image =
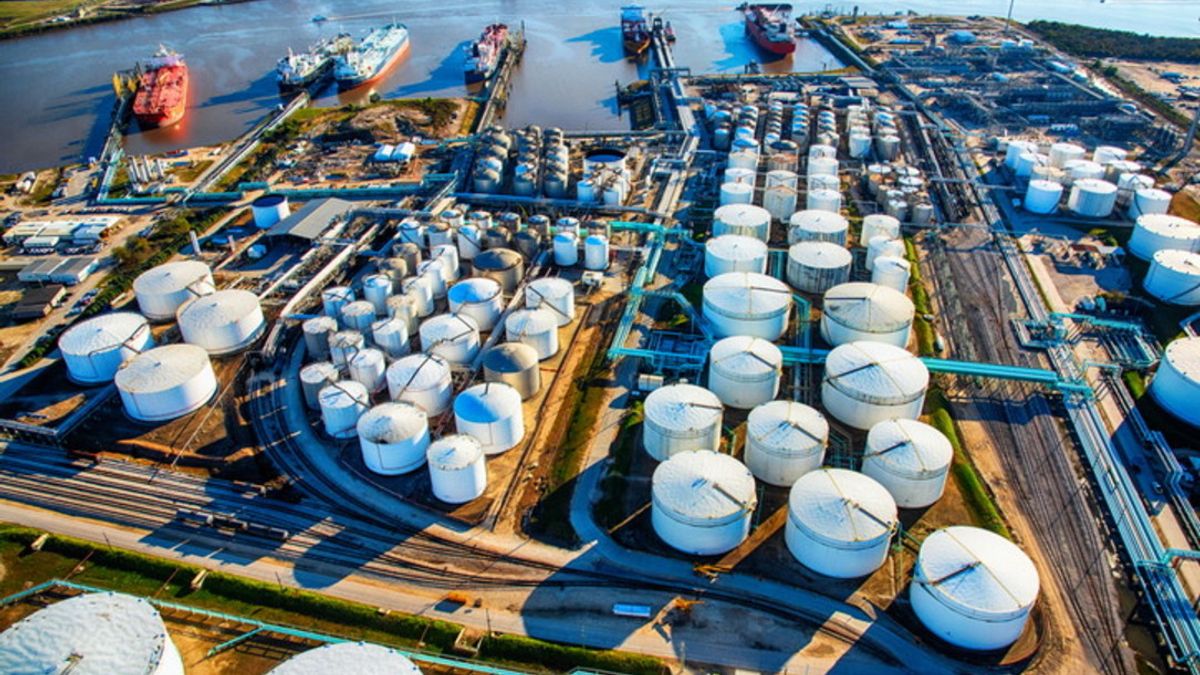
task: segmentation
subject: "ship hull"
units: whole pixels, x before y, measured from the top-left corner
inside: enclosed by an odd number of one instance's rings
[[[147,93],[140,92],[136,95],[132,111],[132,115],[139,125],[145,128],[164,127],[173,125],[181,121],[186,113],[189,82],[189,73],[186,66],[170,66],[178,72],[178,83],[172,83],[173,88],[179,89],[174,101],[155,101],[157,94],[154,88],[165,86],[157,75],[153,83],[144,85],[153,88]],[[142,100],[142,95],[151,100],[147,102]]]
[[[178,109],[173,109],[168,111],[151,113],[134,113],[134,118],[140,126],[147,128],[155,128],[171,126],[181,121],[185,114],[185,108],[181,105]]]
[[[471,69],[473,70],[464,70],[464,80],[466,84],[473,84],[483,82],[490,78],[494,70],[485,71],[487,72]]]
[[[762,28],[747,16],[746,23],[746,32],[750,35],[757,46],[764,50],[778,55],[785,56],[793,53],[796,49],[796,44],[793,38],[785,41],[773,41],[768,38]]]
[[[626,54],[633,56],[640,56],[648,50],[651,41],[648,35],[644,38],[623,38],[623,47]]]
[[[288,78],[278,77],[277,82],[280,89],[286,91],[293,91],[307,88],[316,83],[324,79],[330,70],[328,65],[303,78]]]
[[[408,52],[410,48],[410,41],[406,38],[405,43],[400,47],[373,73],[368,76],[341,76],[336,78],[339,90],[348,90],[368,85],[376,82],[389,72]]]

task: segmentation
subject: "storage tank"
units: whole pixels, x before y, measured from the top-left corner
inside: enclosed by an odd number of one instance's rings
[[[474,276],[494,279],[500,283],[502,289],[505,294],[512,294],[520,282],[524,278],[525,270],[524,261],[520,254],[510,249],[489,249],[475,257],[472,263]]]
[[[900,508],[924,508],[932,505],[942,496],[947,476],[953,457],[953,449],[949,440],[937,429],[921,422],[909,419],[893,419],[880,422],[871,427],[868,433],[863,457],[862,472],[877,481],[886,488]]]
[[[429,225],[426,231],[427,239],[431,250],[439,246],[449,245],[454,248],[454,231],[451,224],[444,222],[436,222]]]
[[[768,257],[768,248],[766,243],[759,239],[742,235],[727,234],[711,238],[705,242],[705,273],[708,278],[731,272],[750,272],[762,274],[767,271]]]
[[[1129,206],[1129,215],[1134,218],[1148,214],[1167,214],[1172,200],[1172,194],[1157,188],[1142,188],[1134,191]]]
[[[783,359],[781,351],[774,344],[760,338],[745,336],[732,336],[717,341],[709,351],[709,361],[708,387],[725,405],[736,408],[748,409],[774,399],[778,395]]]
[[[372,343],[389,358],[393,359],[408,354],[412,348],[409,342],[410,334],[407,323],[402,318],[384,318],[373,323],[371,327]]]
[[[852,254],[840,245],[826,241],[801,241],[791,245],[788,252],[787,273],[788,282],[800,291],[813,294],[821,294],[836,285],[846,283],[849,279],[852,261]]]
[[[341,380],[327,385],[320,390],[318,398],[324,429],[327,435],[335,439],[346,439],[355,437],[357,433],[357,423],[360,417],[370,406],[370,395],[364,385],[354,380]]]
[[[1046,180],[1031,180],[1025,193],[1024,202],[1024,209],[1032,213],[1047,214],[1056,211],[1063,192],[1063,186],[1059,183]]]
[[[893,256],[880,256],[874,260],[871,279],[871,283],[893,289],[903,294],[907,288],[911,275],[911,264],[906,259]]]
[[[839,212],[842,204],[842,197],[839,191],[828,189],[818,189],[808,191],[806,198],[806,210],[828,211],[835,214]]]
[[[1177,216],[1158,214],[1140,216],[1136,221],[1128,246],[1131,253],[1144,260],[1150,260],[1155,252],[1162,250],[1179,250],[1191,252],[1200,251],[1200,226],[1186,219]]]
[[[480,348],[481,341],[478,327],[474,320],[464,314],[443,314],[431,318],[421,323],[419,333],[423,351],[440,357],[453,364],[460,365],[467,365],[474,359]]]
[[[923,541],[914,567],[909,596],[913,611],[925,626],[938,637],[961,648],[982,651],[997,650],[1011,645],[1022,633],[1039,592],[1040,584],[1038,571],[1028,556],[1015,544],[1001,536],[980,528],[961,526],[954,526],[935,531]]]
[[[429,469],[432,493],[440,501],[450,504],[462,504],[472,501],[483,494],[487,485],[486,461],[481,443],[473,437],[463,434],[446,435],[431,443],[426,454]]]
[[[683,383],[664,386],[652,391],[644,401],[643,444],[648,454],[656,460],[661,461],[676,454],[687,451],[717,449],[720,445],[723,408],[719,398],[712,391],[690,384]]]
[[[145,599],[113,592],[91,592],[57,601],[36,611],[0,633],[0,673],[57,674],[137,673],[147,675],[183,675],[184,669],[181,657],[155,607]]]
[[[388,297],[387,304],[387,317],[404,321],[410,337],[417,333],[420,318],[417,298],[406,293]]]
[[[808,209],[796,212],[789,218],[788,241],[790,245],[802,241],[826,241],[842,246],[846,245],[849,227],[849,223],[846,218],[835,212]]]
[[[747,205],[753,202],[755,190],[754,185],[750,183],[735,182],[735,183],[723,183],[720,188],[719,201],[719,206],[736,205]]]
[[[1051,145],[1048,154],[1050,166],[1061,168],[1065,165],[1067,161],[1083,159],[1086,155],[1086,149],[1076,144],[1063,142],[1059,142]]]
[[[375,348],[366,348],[357,352],[350,357],[348,364],[348,372],[351,379],[362,384],[369,392],[374,393],[379,391],[384,387],[385,381],[386,361],[384,353],[380,350]]]
[[[329,338],[330,360],[338,367],[344,370],[349,367],[349,361],[355,353],[365,348],[365,337],[357,331],[348,330],[335,333]]]
[[[889,239],[882,236],[877,236],[868,241],[867,246],[867,252],[865,260],[865,266],[868,271],[873,271],[875,259],[886,256],[900,258],[904,258],[907,252],[903,241],[899,239]]]
[[[777,170],[767,172],[762,204],[776,221],[786,221],[791,214],[796,211],[798,183],[798,177],[794,172]]]
[[[835,468],[823,468],[808,472],[797,479],[790,489],[785,539],[788,549],[800,563],[822,575],[846,579],[863,577],[877,570],[886,560],[891,538],[898,526],[897,507],[888,491],[876,481],[858,472]]]
[[[435,311],[434,289],[432,280],[426,276],[413,276],[402,281],[402,292],[414,299],[418,318],[427,317]]]
[[[825,293],[820,327],[822,338],[832,346],[837,346],[858,341],[869,341],[888,344],[903,348],[909,339],[915,314],[915,306],[902,292],[878,284],[857,282],[852,282],[835,286]]]
[[[854,428],[865,430],[884,420],[895,418],[917,419],[921,413],[929,381],[929,372],[923,361],[901,348],[877,342],[855,342],[835,347],[826,358],[825,373],[822,384],[822,402],[826,411],[836,419]]]
[[[355,301],[355,294],[351,288],[342,286],[336,286],[324,289],[321,294],[322,302],[322,310],[325,315],[340,321],[341,317],[341,311],[343,307]]]
[[[483,250],[483,230],[474,224],[468,223],[461,226],[457,231],[456,240],[460,260],[471,261]]]
[[[542,235],[539,233],[530,229],[526,229],[517,233],[514,239],[514,244],[518,252],[527,259],[531,261],[535,258],[541,249],[542,243]]]
[[[1163,249],[1154,253],[1149,271],[1144,280],[1145,289],[1152,295],[1165,302],[1183,306],[1200,306],[1200,254],[1177,250]]]
[[[812,192],[825,190],[832,192],[840,192],[840,181],[836,176],[822,175],[810,175],[806,177],[807,191]]]
[[[246,290],[230,289],[220,291],[187,301],[180,308],[177,315],[180,332],[184,341],[202,347],[213,355],[222,355],[237,352],[247,347],[261,335],[267,325],[257,295]]]
[[[560,327],[568,325],[575,317],[575,305],[574,286],[568,279],[557,277],[541,277],[530,282],[525,288],[525,307],[531,309],[545,308],[552,312],[555,316],[556,322]]]
[[[417,276],[427,278],[431,289],[432,295],[435,301],[446,297],[448,286],[448,281],[446,267],[444,263],[438,260],[429,259],[419,264],[417,268]]]
[[[373,472],[384,475],[397,475],[412,472],[425,464],[430,438],[427,413],[417,405],[405,402],[385,402],[370,409],[360,417],[357,423],[357,430],[363,461],[367,468]]]
[[[299,372],[299,378],[305,403],[308,408],[314,410],[319,409],[319,392],[327,385],[338,380],[338,369],[329,361],[319,361],[303,366]]]
[[[602,234],[591,234],[585,239],[584,246],[585,269],[596,271],[602,271],[607,269],[609,262],[609,252],[610,248],[608,238]]]
[[[439,356],[421,353],[402,357],[388,367],[385,374],[389,395],[392,400],[409,402],[418,405],[431,416],[438,416],[448,409],[451,399],[452,377],[449,364]]]
[[[712,236],[718,236],[729,234],[736,234],[756,238],[765,242],[769,241],[771,214],[761,207],[748,204],[733,204],[726,206],[722,206],[714,211],[713,217]]]
[[[500,283],[490,278],[471,278],[458,283],[451,287],[448,292],[449,309],[453,313],[469,316],[477,325],[481,331],[491,331],[495,326],[503,310],[503,301]]]
[[[122,364],[154,346],[154,339],[147,320],[141,315],[131,312],[115,312],[97,316],[79,323],[72,327],[63,334],[58,343],[70,379],[78,384],[89,385],[111,382]]]
[[[1168,345],[1149,389],[1156,402],[1176,417],[1196,427],[1200,427],[1200,405],[1195,404],[1200,398],[1200,337],[1184,337],[1175,340]]]
[[[489,349],[484,353],[482,364],[485,380],[489,382],[500,382],[511,386],[521,395],[522,401],[532,398],[539,392],[541,381],[538,353],[534,348],[522,343],[504,342]]]
[[[735,168],[727,168],[724,173],[723,183],[745,183],[753,186],[757,178],[757,172],[751,169]]]
[[[485,454],[489,455],[500,454],[516,446],[524,438],[525,430],[521,395],[513,386],[500,382],[486,382],[467,388],[455,397],[453,406],[457,432],[474,437],[479,441]]]
[[[394,675],[421,675],[420,669],[401,653],[387,647],[361,642],[341,642],[310,649],[290,658],[269,671],[269,675],[329,675],[341,673],[347,674],[354,673],[364,675],[371,673]]]
[[[555,234],[552,240],[552,247],[555,264],[561,267],[570,267],[577,264],[579,257],[578,235],[574,232],[568,231],[562,231]]]
[[[755,407],[749,414],[746,425],[745,462],[755,477],[769,484],[784,487],[792,485],[798,478],[822,465],[828,441],[829,425],[824,416],[814,408],[795,401],[774,400]]]
[[[401,242],[393,240],[392,256],[405,262],[406,269],[406,273],[410,274],[414,272],[417,266],[422,260],[421,250],[417,245],[410,242]]]
[[[263,230],[267,229],[290,216],[290,210],[287,197],[283,195],[273,194],[266,194],[257,198],[252,202],[251,207],[253,218],[256,228]]]
[[[1064,183],[1068,185],[1072,185],[1077,181],[1087,179],[1102,179],[1106,173],[1105,167],[1095,162],[1084,160],[1070,160],[1065,166],[1065,176]]]
[[[393,278],[387,274],[379,273],[366,276],[363,281],[363,299],[372,305],[377,316],[385,315],[387,311],[386,302],[388,297],[393,293],[395,286]]]
[[[1112,212],[1116,202],[1117,192],[1116,186],[1103,180],[1089,178],[1074,181],[1068,200],[1068,207],[1078,216],[1102,218],[1109,216]]]
[[[189,344],[170,344],[147,350],[128,361],[115,373],[114,381],[127,414],[132,419],[144,422],[155,422],[171,420],[191,412],[205,405],[216,393],[217,381],[207,352],[201,347]]]
[[[769,341],[778,340],[787,329],[792,302],[791,293],[786,284],[779,280],[763,274],[735,272],[720,275],[709,280],[703,287],[703,316],[712,326],[715,336],[745,335],[764,338]]]
[[[505,320],[506,338],[509,342],[516,342],[528,345],[537,352],[540,361],[553,357],[559,350],[558,328],[558,318],[553,310],[543,308],[535,309],[522,308],[512,312]]]
[[[859,238],[860,245],[870,241],[874,236],[883,236],[893,239],[899,239],[901,235],[901,225],[899,220],[885,214],[872,214],[863,217],[861,232]]]
[[[652,498],[651,517],[654,530],[666,544],[685,553],[695,555],[714,555],[730,551],[744,541],[750,531],[752,515],[757,505],[754,477],[742,463],[730,456],[705,449],[676,454],[659,465],[652,474]]]
[[[810,159],[808,166],[808,175],[815,176],[837,176],[839,164],[837,159],[830,157],[817,157]]]
[[[193,298],[210,294],[216,290],[214,279],[207,264],[192,259],[165,263],[140,274],[133,283],[133,288],[141,314],[152,321],[169,321],[175,319],[176,312],[183,303]]]
[[[347,304],[341,308],[340,315],[341,324],[347,329],[359,332],[365,337],[369,335],[371,326],[375,320],[375,310],[373,305],[364,299]]]
[[[1093,153],[1092,160],[1103,165],[1118,161],[1124,161],[1128,154],[1124,149],[1113,146],[1102,146],[1096,147]]]

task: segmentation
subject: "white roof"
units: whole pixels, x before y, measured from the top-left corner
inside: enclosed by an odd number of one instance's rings
[[[357,675],[420,675],[421,671],[413,662],[399,652],[382,646],[365,643],[344,642],[322,646],[299,654],[278,665],[269,672],[273,675],[329,675],[335,673],[353,673]]]
[[[69,669],[73,675],[114,675],[120,673],[153,673],[161,659],[168,638],[161,618],[153,606],[144,599],[122,594],[108,592],[85,594],[58,602],[32,614],[0,634],[0,673],[60,673]]]
[[[431,466],[444,470],[456,470],[466,468],[483,457],[483,451],[481,443],[473,437],[465,434],[452,434],[433,441],[427,449],[426,457]]]
[[[501,293],[501,285],[493,279],[484,277],[477,277],[464,280],[451,286],[448,292],[448,298],[450,302],[466,304],[486,302],[492,300]]]
[[[337,328],[337,322],[335,318],[323,315],[307,319],[302,324],[302,330],[306,333],[313,333],[336,332]]]
[[[428,428],[427,414],[422,408],[410,403],[399,401],[395,402],[386,402],[371,408],[360,417],[357,423],[357,431],[359,436],[371,442],[386,444],[400,442],[420,436],[427,432]]]
[[[886,331],[897,330],[911,324],[915,311],[913,303],[902,293],[892,288],[872,283],[852,282],[831,287],[824,295],[823,313],[839,323],[856,328],[869,328],[875,331]]]
[[[180,343],[156,347],[136,356],[125,364],[116,374],[115,381],[118,388],[131,393],[146,394],[170,390],[188,382],[205,371],[211,371],[211,366],[208,354],[202,347],[189,344]]]
[[[329,338],[329,346],[332,348],[352,348],[361,347],[364,343],[364,337],[361,332],[354,330],[344,330],[333,333]]]
[[[355,295],[353,290],[351,288],[343,286],[336,286],[327,288],[322,291],[322,299],[342,299],[348,301],[354,300]]]
[[[534,335],[558,330],[558,323],[556,314],[551,310],[541,308],[535,309],[522,308],[515,311],[506,319],[505,326],[507,331],[513,335],[518,336]]]
[[[788,221],[791,226],[798,227],[806,231],[820,233],[835,233],[846,231],[849,226],[848,220],[842,215],[824,210],[808,209],[798,211],[792,214]],[[827,190],[823,192],[837,192]]]
[[[449,366],[444,359],[436,355],[421,353],[416,353],[403,357],[392,363],[387,369],[386,373],[388,381],[402,384],[407,383],[404,389],[412,391],[419,391],[438,386],[449,377]]]
[[[256,312],[261,312],[258,296],[248,290],[221,290],[205,296],[191,299],[180,307],[177,313],[179,322],[198,329],[213,328],[221,328],[238,323]]]
[[[1200,254],[1176,249],[1162,249],[1154,253],[1153,260],[1155,264],[1175,272],[1188,275],[1200,275]]]
[[[1107,181],[1101,179],[1089,178],[1085,178],[1074,181],[1073,188],[1085,192],[1101,194],[1108,194],[1117,192],[1117,186]]]
[[[522,400],[520,394],[510,385],[498,382],[487,382],[475,385],[461,392],[454,400],[455,417],[470,422],[486,424],[522,415]]]
[[[354,317],[366,315],[374,315],[375,311],[374,305],[370,302],[366,300],[357,300],[348,303],[340,309],[340,314],[344,317]]]
[[[207,264],[193,260],[184,260],[165,263],[144,272],[136,278],[133,284],[133,289],[136,294],[168,294],[183,290],[199,280],[211,280],[211,273]]]
[[[86,355],[118,348],[136,335],[140,330],[148,329],[148,322],[142,315],[131,312],[116,312],[95,317],[77,324],[64,333],[59,341],[59,347],[64,353],[82,355]]]
[[[1137,197],[1143,200],[1165,201],[1169,203],[1172,199],[1172,194],[1162,189],[1151,187],[1143,187],[1135,191]]]
[[[929,383],[929,372],[924,363],[904,349],[883,343],[856,341],[836,347],[827,356],[825,366],[825,380],[838,389],[875,398],[912,400],[923,394]]]
[[[815,539],[831,545],[876,541],[882,537],[888,537],[894,530],[898,521],[897,508],[893,498],[883,486],[873,479],[858,472],[834,468],[822,468],[803,475],[792,486],[789,498],[789,518]]]
[[[1181,217],[1165,214],[1147,214],[1138,217],[1136,223],[1137,227],[1161,237],[1183,240],[1191,240],[1200,239],[1200,225]]]
[[[734,226],[755,227],[770,222],[771,216],[767,210],[758,206],[747,204],[730,204],[717,208],[713,215],[715,220]]]
[[[722,370],[735,372],[744,377],[751,377],[768,374],[778,371],[782,365],[782,354],[779,348],[772,343],[762,338],[747,336],[732,336],[717,341],[710,350],[710,361],[715,366],[719,365]]]
[[[676,520],[701,525],[715,525],[738,518],[754,509],[757,503],[754,478],[748,468],[733,457],[708,450],[682,452],[672,456],[657,467],[652,475],[652,492],[655,505],[664,509]]]
[[[338,372],[336,366],[329,362],[325,361],[321,362],[316,362],[305,365],[299,372],[299,376],[302,382],[311,383],[316,383],[336,381]]]
[[[801,241],[790,246],[788,254],[790,259],[803,266],[816,269],[837,269],[850,266],[853,258],[849,250],[837,244],[827,241]]]
[[[424,349],[428,349],[434,344],[446,342],[454,342],[478,334],[478,324],[468,316],[460,314],[441,314],[427,320],[420,325],[419,330]]]
[[[769,448],[785,450],[790,454],[808,454],[814,447],[824,445],[829,435],[829,423],[819,411],[802,403],[786,400],[774,400],[753,408],[747,418],[746,435]]]
[[[907,419],[892,419],[877,423],[868,430],[864,459],[870,458],[886,467],[889,472],[903,476],[920,478],[933,474],[943,473],[953,459],[953,448],[949,440],[937,429],[919,421]]]
[[[318,397],[319,403],[322,408],[346,408],[361,404],[370,405],[370,396],[365,386],[356,380],[342,380],[323,387],[319,392]]]
[[[723,407],[718,397],[709,390],[690,384],[674,384],[658,388],[650,393],[644,401],[644,414],[646,419],[665,429],[683,431],[708,427],[719,422],[723,414]]]
[[[1183,337],[1175,340],[1168,345],[1163,357],[1174,368],[1192,382],[1200,382],[1200,337]]]
[[[550,299],[574,295],[574,286],[569,280],[559,277],[543,277],[532,281],[526,286],[526,292],[535,294],[545,299]]]
[[[975,527],[953,526],[933,532],[922,543],[914,572],[914,583],[921,584],[937,598],[971,615],[1000,618],[1021,614],[1035,602],[1039,589],[1039,576],[1036,568],[1027,555],[1012,542],[992,532]]]
[[[706,252],[725,260],[746,261],[767,257],[768,247],[766,243],[758,238],[733,234],[726,234],[709,239],[705,244]]]
[[[764,274],[744,272],[730,272],[714,277],[705,283],[703,291],[704,302],[726,314],[749,317],[774,315],[787,310],[790,306],[792,299],[790,290],[784,282]]]
[[[354,353],[350,358],[349,362],[352,367],[360,368],[370,366],[372,362],[377,362],[381,363],[385,360],[385,356],[382,350],[375,348],[365,348]]]
[[[381,287],[385,287],[389,289],[393,286],[393,280],[391,276],[384,273],[377,273],[366,276],[363,280],[363,284],[364,288],[377,286]]]

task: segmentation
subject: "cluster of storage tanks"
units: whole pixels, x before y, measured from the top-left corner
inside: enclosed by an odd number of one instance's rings
[[[1054,214],[1063,202],[1070,212],[1078,216],[1092,218],[1106,218],[1121,208],[1132,218],[1152,214],[1166,214],[1171,201],[1171,194],[1156,187],[1154,178],[1144,173],[1140,163],[1128,159],[1128,152],[1115,146],[1098,146],[1090,153],[1083,146],[1069,142],[1055,142],[1044,146],[1033,140],[997,138],[996,149],[1004,155],[1004,164],[1017,178],[1027,181],[1022,204],[1027,211],[1039,214]]]
[[[1200,306],[1200,225],[1185,218],[1166,214],[1147,214],[1137,217],[1127,248],[1133,255],[1150,262],[1150,268],[1143,282],[1146,291],[1164,303],[1186,306]]]

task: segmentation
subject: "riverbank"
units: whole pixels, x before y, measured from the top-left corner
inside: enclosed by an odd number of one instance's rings
[[[0,40],[15,38],[76,27],[116,21],[183,9],[199,5],[219,5],[244,3],[252,0],[165,0],[149,5],[128,5],[119,1],[65,0],[50,0],[38,2],[0,2]]]

